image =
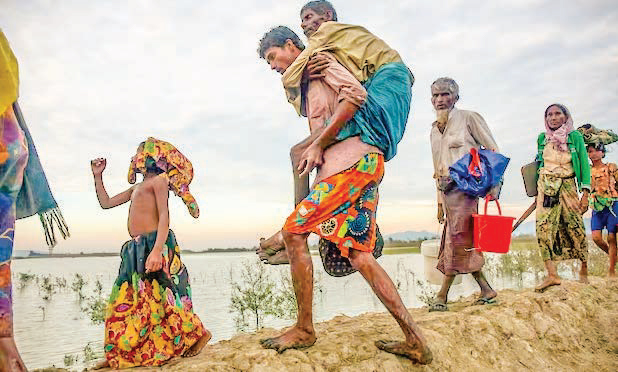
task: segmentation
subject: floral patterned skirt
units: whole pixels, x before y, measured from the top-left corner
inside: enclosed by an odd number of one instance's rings
[[[137,366],[159,366],[171,358],[180,355],[198,341],[206,332],[198,316],[193,312],[188,272],[180,258],[180,250],[176,242],[174,232],[170,230],[163,251],[163,270],[152,273],[145,274],[145,262],[155,243],[157,232],[140,235],[124,244],[121,251],[121,263],[118,276],[115,283],[106,309],[105,326],[105,355],[112,368],[125,368]]]
[[[580,209],[576,182],[575,178],[562,179],[561,184],[557,192],[558,203],[550,207],[544,207],[543,202],[545,195],[544,189],[542,186],[543,178],[541,174],[538,184],[538,190],[536,214],[536,234],[543,261],[551,260],[556,261],[574,259],[578,259],[582,262],[587,262],[588,250],[585,227]]]
[[[287,218],[283,230],[298,234],[312,232],[337,245],[343,257],[348,257],[349,249],[372,252],[376,241],[376,212],[379,198],[378,191],[378,186],[384,174],[384,156],[377,153],[370,153],[365,155],[352,167],[329,177],[316,184],[310,193],[302,202],[298,204],[294,212]]]

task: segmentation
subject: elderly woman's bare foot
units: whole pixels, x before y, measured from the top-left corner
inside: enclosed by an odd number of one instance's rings
[[[15,343],[13,337],[0,337],[0,371],[23,372],[27,372],[26,366],[20,356]]]

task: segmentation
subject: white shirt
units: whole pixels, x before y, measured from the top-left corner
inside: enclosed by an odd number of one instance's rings
[[[434,170],[434,178],[444,177],[449,175],[448,168],[466,154],[467,154],[472,147],[478,148],[482,146],[489,150],[498,151],[498,147],[485,120],[478,113],[471,111],[454,108],[449,112],[447,123],[443,134],[441,133],[435,121],[430,132],[430,137]],[[438,202],[441,202],[440,192],[438,192]]]

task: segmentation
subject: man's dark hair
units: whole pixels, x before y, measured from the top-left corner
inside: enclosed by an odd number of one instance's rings
[[[265,59],[265,54],[268,49],[272,47],[283,47],[288,39],[292,41],[295,46],[301,50],[304,50],[305,46],[304,45],[296,33],[289,28],[285,26],[278,26],[273,28],[265,34],[259,42],[258,53],[261,58]]]
[[[333,6],[329,1],[323,0],[313,0],[315,1],[310,1],[303,6],[300,12],[301,15],[305,10],[310,9],[320,15],[324,15],[329,10],[332,14],[332,21],[337,21],[337,15],[335,10]]]

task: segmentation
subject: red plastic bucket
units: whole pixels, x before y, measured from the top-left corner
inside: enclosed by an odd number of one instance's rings
[[[483,252],[508,253],[510,244],[513,224],[515,217],[502,216],[499,202],[495,200],[498,209],[499,215],[487,215],[488,197],[485,201],[484,215],[473,214],[474,228],[474,235],[473,242],[474,248]]]

